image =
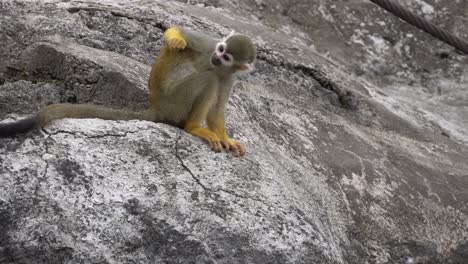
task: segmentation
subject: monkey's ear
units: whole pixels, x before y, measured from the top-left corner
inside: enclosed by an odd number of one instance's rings
[[[250,64],[238,64],[237,66],[236,64],[236,69],[239,71],[244,72],[248,72],[252,70],[253,70],[253,66]]]
[[[233,36],[234,34],[235,36],[235,32],[233,29],[229,34],[222,39],[220,43],[225,42],[226,42],[226,40]]]

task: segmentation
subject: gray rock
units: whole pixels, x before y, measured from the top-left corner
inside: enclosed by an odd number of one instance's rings
[[[173,23],[222,37],[232,29],[253,36],[259,50],[256,70],[238,81],[227,109],[229,133],[246,145],[248,154],[240,159],[226,153],[212,153],[204,142],[170,126],[141,121],[116,121],[66,119],[58,121],[38,131],[11,139],[0,139],[0,263],[465,263],[468,259],[468,149],[462,140],[449,137],[448,132],[424,113],[399,101],[405,98],[385,93],[374,83],[349,72],[351,65],[334,58],[326,58],[309,47],[306,36],[292,37],[268,26],[268,21],[253,20],[243,9],[241,1],[231,1],[239,6],[228,10],[219,2],[207,7],[162,1],[15,1],[0,1],[0,56],[0,118],[28,115],[50,103],[63,102],[93,103],[115,107],[141,109],[146,106],[146,83],[149,67],[162,43],[162,32]],[[266,12],[270,1],[253,1],[258,5]],[[463,104],[463,100],[450,98],[450,105]],[[461,85],[454,89],[463,94]]]
[[[408,111],[422,113],[426,116],[420,123],[429,123],[444,130],[446,134],[468,144],[468,108],[465,103],[468,96],[468,87],[466,66],[468,62],[468,57],[459,53],[453,48],[406,23],[368,1],[286,0],[256,1],[247,0],[228,1],[235,2],[239,13],[252,12],[254,17],[276,29],[281,34],[288,35],[294,41],[300,41],[344,67],[351,73],[376,85],[368,88],[379,101],[400,115],[406,116]],[[468,8],[468,1],[449,1],[425,0],[423,1],[403,1],[397,2],[413,12],[422,16],[439,26],[468,41],[468,31],[466,27]],[[226,0],[224,7],[232,9]]]

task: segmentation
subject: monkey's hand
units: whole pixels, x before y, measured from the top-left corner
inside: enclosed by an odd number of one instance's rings
[[[225,137],[225,138],[221,140],[221,143],[226,150],[227,151],[232,151],[236,157],[242,156],[245,155],[246,151],[244,146],[238,141],[230,139],[227,137]]]
[[[180,31],[176,27],[172,27],[168,29],[167,29],[164,35],[165,38],[168,46],[172,49],[184,49],[187,45],[187,43]]]

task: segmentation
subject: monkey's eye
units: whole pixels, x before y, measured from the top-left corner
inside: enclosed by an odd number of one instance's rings
[[[231,54],[226,53],[224,54],[220,57],[220,58],[222,62],[222,63],[224,66],[228,66],[228,67],[232,66],[234,62],[234,58],[233,57]]]
[[[222,42],[220,43],[218,43],[216,47],[216,52],[218,56],[220,56],[224,54],[226,50],[226,43]]]

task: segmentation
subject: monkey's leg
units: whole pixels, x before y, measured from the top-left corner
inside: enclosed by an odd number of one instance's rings
[[[185,131],[193,135],[201,138],[205,140],[209,143],[210,147],[213,151],[220,152],[222,149],[221,141],[219,137],[213,132],[208,129],[201,126],[202,122],[206,119],[209,111],[212,107],[215,102],[217,95],[216,89],[218,84],[217,78],[206,78],[207,85],[202,91],[193,104],[192,109],[185,123],[184,128]]]
[[[193,135],[201,138],[205,140],[209,143],[211,150],[218,152],[222,151],[222,146],[220,138],[213,132],[208,129],[201,126],[202,122],[205,118],[209,110],[209,106],[201,104],[196,107],[192,111],[189,118],[186,122],[184,128],[185,131]]]

